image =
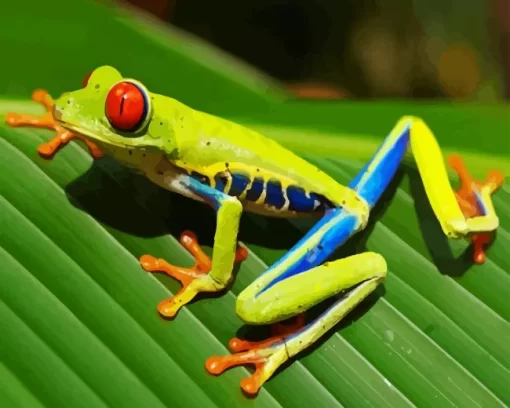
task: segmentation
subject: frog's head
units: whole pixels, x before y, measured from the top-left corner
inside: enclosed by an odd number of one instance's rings
[[[55,103],[53,114],[55,120],[65,128],[85,136],[98,143],[101,148],[112,151],[127,150],[131,151],[155,149],[169,154],[176,149],[173,128],[173,118],[168,114],[164,117],[160,117],[155,113],[154,104],[157,104],[158,96],[150,94],[143,84],[133,79],[123,78],[117,70],[109,66],[103,66],[93,71],[85,80],[83,88],[78,90],[63,94]]]

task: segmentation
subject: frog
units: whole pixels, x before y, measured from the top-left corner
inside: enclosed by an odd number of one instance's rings
[[[270,325],[273,334],[265,340],[254,342],[235,337],[230,340],[231,355],[211,356],[204,364],[208,372],[216,376],[235,366],[251,365],[255,367],[253,374],[242,379],[240,386],[246,394],[254,396],[282,365],[319,341],[383,283],[389,268],[383,255],[369,251],[329,261],[333,253],[353,236],[366,228],[371,212],[392,181],[407,152],[411,150],[428,199],[442,231],[448,238],[469,240],[473,247],[473,262],[480,264],[486,260],[485,247],[493,238],[499,222],[491,197],[503,183],[503,174],[497,170],[491,170],[482,182],[473,178],[458,153],[451,155],[447,161],[460,180],[460,188],[455,191],[450,182],[445,161],[436,138],[423,119],[413,116],[401,116],[370,159],[346,187],[314,165],[270,138],[248,127],[193,108],[171,97],[152,92],[140,81],[125,76],[112,66],[100,66],[86,76],[80,89],[64,93],[56,100],[45,90],[36,90],[31,98],[45,107],[46,113],[42,115],[8,113],[5,119],[10,126],[29,126],[56,130],[56,136],[38,147],[40,156],[50,159],[72,139],[84,142],[94,159],[108,155],[162,188],[200,202],[215,209],[216,219],[212,256],[207,256],[193,231],[183,231],[179,241],[195,260],[193,267],[177,266],[147,253],[139,258],[142,271],[164,273],[180,282],[182,289],[171,298],[161,300],[157,307],[161,316],[172,319],[199,294],[221,292],[232,282],[235,265],[249,257],[248,250],[237,240],[242,213],[249,212],[270,217],[313,217],[313,227],[277,261],[262,273],[236,297],[235,312],[247,325]],[[305,315],[311,308],[332,299],[333,303],[310,322]]]

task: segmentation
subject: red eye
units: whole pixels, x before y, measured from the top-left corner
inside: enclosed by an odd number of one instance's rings
[[[83,86],[81,87],[85,88],[87,86],[88,82],[89,79],[92,73],[92,71],[88,73],[85,77],[83,81]]]
[[[132,83],[128,82],[120,82],[111,89],[108,94],[106,99],[105,110],[106,116],[111,125],[116,129],[122,131],[136,131],[143,121],[147,113],[147,101],[143,92],[139,87]]]

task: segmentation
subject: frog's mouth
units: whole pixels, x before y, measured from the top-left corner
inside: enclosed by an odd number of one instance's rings
[[[57,123],[64,128],[74,133],[79,134],[103,146],[112,146],[121,148],[130,147],[148,147],[146,139],[142,136],[136,137],[125,137],[114,134],[100,124],[97,125],[103,129],[92,130],[81,126],[74,123],[68,122],[62,117],[62,110],[58,108],[58,106],[54,105],[52,112],[53,117],[56,123]]]

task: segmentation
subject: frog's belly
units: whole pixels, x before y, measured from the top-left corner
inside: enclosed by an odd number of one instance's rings
[[[151,161],[140,168],[144,169],[143,173],[145,177],[157,185],[165,189],[197,201],[204,202],[204,200],[199,196],[195,194],[185,187],[182,182],[184,178],[188,176],[183,170],[175,166],[161,156],[162,157],[153,158],[147,157],[147,161]],[[154,163],[158,163],[155,166]]]
[[[158,185],[168,190],[200,202],[206,202],[200,196],[188,190],[182,182],[184,178],[191,177],[216,190],[239,199],[246,211],[272,217],[290,217],[319,216],[324,214],[325,210],[335,206],[325,196],[312,192],[308,192],[296,185],[288,185],[284,187],[281,183],[275,180],[268,181],[258,177],[248,182],[237,178],[235,174],[228,173],[227,180],[220,177],[214,179],[195,172],[188,173],[164,159],[155,166],[144,166],[146,177]]]
[[[180,173],[173,171],[167,171],[165,172],[154,172],[146,173],[146,177],[161,187],[178,194],[191,199],[201,202],[206,202],[201,197],[195,194],[183,185],[182,181],[184,177],[188,177]]]

